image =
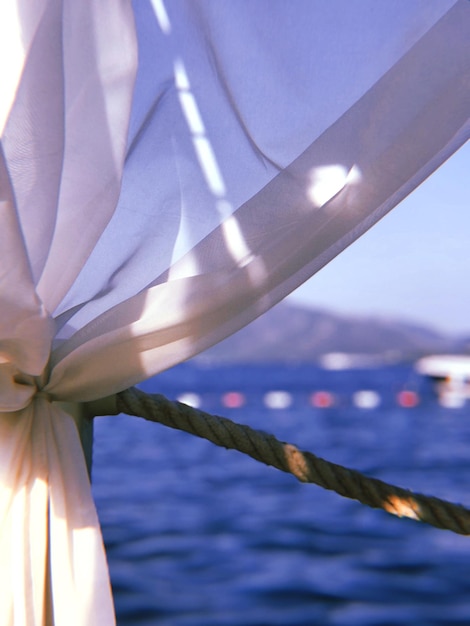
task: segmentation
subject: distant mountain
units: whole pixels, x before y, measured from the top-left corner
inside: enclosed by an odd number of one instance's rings
[[[193,360],[208,362],[212,364],[277,362],[317,362],[332,353],[343,353],[367,360],[374,359],[383,362],[411,361],[430,353],[470,353],[470,338],[458,339],[441,334],[424,326],[399,321],[380,318],[349,317],[281,303],[240,331],[198,356]]]

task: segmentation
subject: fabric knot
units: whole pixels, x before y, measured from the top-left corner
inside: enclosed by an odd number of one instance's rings
[[[52,399],[51,394],[50,394],[46,391],[40,388],[38,388],[38,389],[35,395],[34,394],[34,399],[38,399],[40,398],[45,400],[49,402],[53,400]]]
[[[21,372],[13,363],[4,361],[0,366],[0,412],[14,412],[23,409],[31,403],[36,396],[50,400],[49,394],[42,390],[43,384],[42,378]]]

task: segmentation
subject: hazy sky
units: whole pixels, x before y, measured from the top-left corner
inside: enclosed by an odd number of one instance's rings
[[[328,309],[341,313],[365,315],[380,315],[420,322],[451,334],[470,334],[470,140],[437,171],[375,226],[289,297],[290,301]]]

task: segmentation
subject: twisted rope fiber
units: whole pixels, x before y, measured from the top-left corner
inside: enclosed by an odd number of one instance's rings
[[[147,394],[134,387],[117,394],[117,411],[130,414],[202,437],[219,446],[240,451],[259,461],[293,475],[303,482],[313,483],[374,508],[381,508],[400,517],[407,517],[464,535],[470,534],[470,511],[462,506],[439,499],[412,492],[363,475],[359,472],[325,460],[309,452],[301,451],[293,445],[279,441],[272,435],[233,422],[227,418],[211,415],[178,402],[173,402],[159,394]]]

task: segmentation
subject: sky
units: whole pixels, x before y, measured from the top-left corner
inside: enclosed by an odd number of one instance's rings
[[[288,297],[287,302],[326,309],[340,314],[385,317],[419,323],[451,335],[470,335],[470,140],[431,176],[372,228],[313,277]]]

